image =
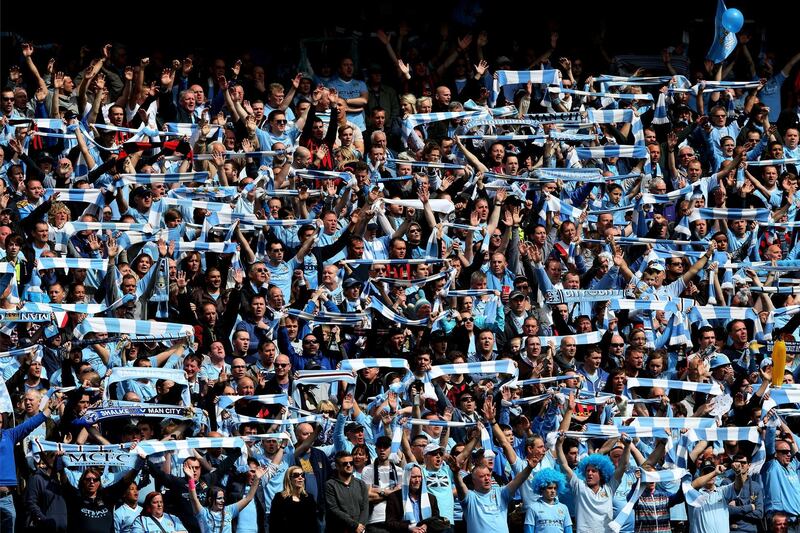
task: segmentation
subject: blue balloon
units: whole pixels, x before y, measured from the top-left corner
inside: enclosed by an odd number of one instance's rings
[[[728,31],[732,33],[736,33],[740,31],[744,23],[744,17],[740,10],[733,8],[729,8],[724,13],[722,17],[722,26]]]

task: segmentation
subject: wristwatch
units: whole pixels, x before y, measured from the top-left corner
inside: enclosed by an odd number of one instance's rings
[[[386,493],[385,490],[381,490],[379,493],[379,495],[381,498],[385,498]]]

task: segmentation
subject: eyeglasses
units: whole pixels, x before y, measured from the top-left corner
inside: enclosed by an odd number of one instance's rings
[[[262,273],[266,273],[267,271],[267,269],[265,268],[257,268],[259,269],[254,269],[255,272]]]
[[[340,463],[339,461],[339,466],[343,467],[352,466],[353,466],[353,461],[341,461]]]
[[[288,121],[286,120],[275,120],[275,123],[278,125],[286,125]]]
[[[242,369],[246,368],[246,365],[234,365],[230,368],[235,369]]]
[[[473,402],[475,401],[474,398],[468,397],[460,399],[463,402]]]
[[[289,367],[290,365],[290,363],[276,363],[274,366],[278,368],[282,368]]]
[[[611,347],[617,348],[624,347],[624,343],[611,343],[610,346]]]
[[[788,449],[784,449],[780,450],[776,450],[775,454],[790,454],[790,450]]]
[[[296,472],[292,474],[291,474],[290,478],[295,479],[300,478],[304,478],[304,473],[302,472]]]
[[[99,478],[93,477],[88,477],[83,479],[86,480],[84,481],[91,483],[99,483]]]
[[[724,114],[713,114],[715,115],[710,115],[715,118],[719,118],[726,117],[726,115]]]
[[[466,317],[461,320],[464,322],[474,322],[474,318],[472,317]]]
[[[2,97],[2,101],[14,101],[14,97]]]
[[[278,253],[282,253],[284,250],[282,248],[274,249],[274,248],[269,251],[271,252]]]
[[[315,344],[319,344],[319,341],[316,339],[307,339],[303,341],[304,343]]]

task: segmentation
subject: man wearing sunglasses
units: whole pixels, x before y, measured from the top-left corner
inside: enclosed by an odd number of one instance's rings
[[[363,481],[354,477],[353,458],[350,452],[342,450],[335,454],[335,467],[336,471],[334,477],[326,482],[325,491],[326,507],[326,530],[331,531],[354,533],[364,533],[369,516],[369,488]]]

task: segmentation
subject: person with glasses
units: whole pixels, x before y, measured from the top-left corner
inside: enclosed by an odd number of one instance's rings
[[[307,492],[306,483],[306,476],[302,468],[298,466],[290,466],[286,473],[283,484],[283,491],[275,495],[273,499],[269,519],[269,533],[319,532],[319,525],[316,518],[317,514],[317,501]]]
[[[761,475],[764,491],[764,511],[766,516],[770,517],[776,513],[783,512],[790,516],[790,522],[796,524],[800,515],[800,492],[797,488],[800,484],[800,462],[796,456],[799,450],[795,435],[782,420],[779,427],[781,431],[779,439],[777,428],[770,424],[766,424],[766,432],[764,436],[764,442],[767,455],[767,460],[761,471]],[[774,412],[769,411],[768,418],[774,418]]]
[[[369,488],[364,482],[354,477],[353,472],[354,465],[352,456],[349,451],[341,450],[335,454],[334,459],[336,471],[335,476],[327,481],[325,486],[326,506],[326,531],[333,533],[365,533],[369,517]]]
[[[140,470],[143,460],[137,460],[136,466],[130,470],[110,486],[103,486],[103,473],[98,467],[89,467],[79,476],[70,470],[64,470],[63,465],[56,463],[56,470],[62,469],[66,475],[62,479],[62,485],[67,503],[69,531],[98,532],[112,531],[114,527],[114,507],[128,489],[133,479]],[[75,482],[77,477],[77,488],[71,484]]]

